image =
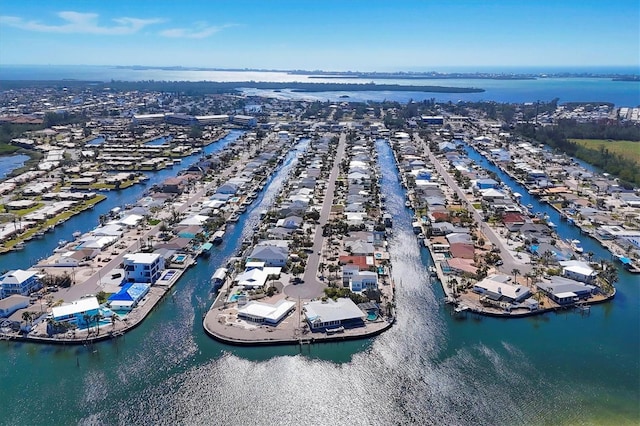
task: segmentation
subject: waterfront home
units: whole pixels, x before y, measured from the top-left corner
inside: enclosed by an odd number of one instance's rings
[[[154,284],[160,277],[162,272],[165,268],[164,258],[156,253],[134,253],[132,254],[126,254],[123,259],[125,274],[125,280],[131,282],[149,283]]]
[[[234,279],[234,283],[247,289],[253,289],[264,288],[270,275],[275,276],[279,276],[282,268],[264,267],[264,263],[260,262],[250,262],[245,271],[239,274]],[[263,265],[259,267],[250,266],[251,263]]]
[[[8,317],[18,310],[29,306],[29,297],[17,294],[14,294],[0,300],[0,318],[6,318]]]
[[[52,320],[59,322],[65,322],[74,323],[80,326],[85,326],[92,322],[99,315],[99,304],[96,297],[87,297],[58,306],[52,307]]]
[[[587,262],[575,260],[570,260],[568,261],[561,261],[559,262],[562,268],[562,275],[567,278],[582,282],[589,283],[593,283],[597,277],[597,273]]]
[[[341,327],[348,328],[363,326],[365,314],[350,298],[339,298],[335,301],[330,299],[325,301],[320,300],[308,302],[304,304],[305,317],[312,331],[317,332],[327,331]]]
[[[520,285],[514,285],[509,283],[510,277],[505,275],[492,275],[474,284],[473,291],[486,297],[491,300],[499,302],[516,303],[522,302],[532,294],[527,287]]]
[[[285,267],[289,255],[288,248],[276,246],[256,246],[246,260],[250,262],[258,261],[259,262],[264,262],[265,266],[272,267]]]
[[[368,271],[358,271],[352,274],[349,281],[349,287],[352,292],[359,292],[367,290],[377,290],[378,286],[378,274],[375,272]]]
[[[548,295],[553,300],[558,304],[563,305],[575,303],[581,299],[587,299],[597,291],[595,286],[586,284],[567,278],[556,276],[550,276],[550,282],[544,281],[537,283],[537,287]]]
[[[471,181],[472,185],[475,189],[482,191],[483,190],[490,189],[494,189],[498,188],[499,184],[498,182],[493,179],[489,178],[482,178]]]
[[[443,273],[447,274],[464,275],[468,275],[472,277],[477,276],[478,272],[478,268],[474,264],[473,259],[455,258],[450,258],[442,261],[441,265]]]
[[[26,296],[40,288],[40,283],[36,275],[37,271],[16,269],[8,272],[1,276],[0,277],[0,298],[4,298],[14,294]]]
[[[282,299],[274,304],[256,301],[249,301],[243,306],[238,308],[238,318],[254,323],[275,326],[279,323],[291,312],[295,310],[296,303],[292,301]]]
[[[123,285],[119,292],[112,295],[108,298],[108,302],[111,309],[116,310],[130,310],[137,306],[140,301],[148,294],[150,288],[150,284],[131,282]]]

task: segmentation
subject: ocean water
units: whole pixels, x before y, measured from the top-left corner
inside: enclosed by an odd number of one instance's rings
[[[472,316],[454,318],[442,302],[444,296],[438,283],[430,281],[427,267],[432,263],[427,251],[420,247],[411,230],[411,212],[404,207],[404,195],[397,178],[390,149],[383,140],[376,144],[383,173],[382,190],[387,196],[388,209],[395,219],[390,249],[397,292],[398,322],[387,332],[373,339],[334,344],[256,348],[236,348],[215,342],[203,333],[201,319],[210,302],[210,274],[232,254],[243,237],[249,234],[260,210],[272,201],[298,154],[293,152],[262,195],[237,224],[229,228],[223,244],[187,272],[172,292],[141,326],[117,340],[85,347],[55,347],[0,342],[0,377],[4,378],[0,393],[0,424],[128,424],[323,425],[447,425],[639,424],[639,338],[640,286],[637,278],[622,272],[618,296],[610,303],[593,307],[589,316],[571,312],[511,321]],[[604,253],[603,248],[594,248],[597,257]]]
[[[550,101],[556,97],[562,102],[611,102],[619,106],[640,106],[640,82],[617,82],[604,78],[542,78],[535,80],[432,79],[420,80],[333,79],[311,79],[305,75],[293,75],[279,71],[216,71],[145,69],[136,69],[105,66],[34,66],[2,65],[0,69],[0,80],[53,80],[68,79],[102,81],[118,80],[133,81],[149,80],[170,81],[249,81],[300,82],[361,83],[373,82],[382,84],[422,85],[483,88],[486,92],[453,94],[418,92],[336,92],[304,93],[288,91],[276,92],[268,90],[247,89],[246,93],[274,97],[297,99],[312,99],[338,101],[394,100],[402,102],[434,98],[439,101],[490,101],[519,103],[523,102]],[[460,68],[443,71],[476,72],[538,73],[545,72],[578,72],[638,74],[638,70],[631,67],[601,67],[597,68],[548,69],[540,68],[467,69]]]

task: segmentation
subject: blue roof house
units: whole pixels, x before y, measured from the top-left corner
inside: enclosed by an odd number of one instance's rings
[[[130,310],[137,306],[138,302],[146,296],[150,289],[150,285],[145,283],[138,283],[134,282],[132,283],[128,283],[123,286],[119,292],[114,294],[107,299],[112,310],[120,309],[121,310]]]

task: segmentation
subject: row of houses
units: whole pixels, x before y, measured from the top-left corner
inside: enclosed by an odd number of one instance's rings
[[[208,125],[213,125],[232,124],[244,127],[255,127],[257,123],[256,117],[244,115],[226,115],[228,114],[212,115],[196,116],[178,113],[157,113],[153,114],[134,114],[131,122],[135,125],[143,125],[163,123],[181,126]]]

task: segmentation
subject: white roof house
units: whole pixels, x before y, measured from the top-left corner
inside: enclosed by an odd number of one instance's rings
[[[140,215],[134,214],[130,214],[120,220],[120,223],[129,227],[132,227],[137,226],[140,221],[144,219],[144,217]]]
[[[52,315],[55,320],[66,319],[77,315],[99,310],[99,304],[96,297],[89,297],[81,299],[63,305],[52,308]]]
[[[236,277],[237,284],[245,287],[260,288],[264,286],[266,282],[268,276],[268,272],[262,269],[255,268],[244,272],[240,274]]]
[[[578,281],[588,282],[592,282],[597,276],[597,272],[586,262],[574,260],[568,261],[561,261],[559,262],[563,269],[563,275],[569,278],[574,279]]]
[[[484,294],[497,300],[504,298],[512,301],[519,302],[530,296],[530,291],[527,287],[519,285],[514,285],[502,280],[504,276],[492,275],[474,284],[473,290],[478,293]]]
[[[263,323],[275,325],[279,323],[285,316],[295,309],[295,302],[282,299],[274,304],[264,303],[266,302],[250,301],[238,309],[238,316],[243,318],[252,322]]]

